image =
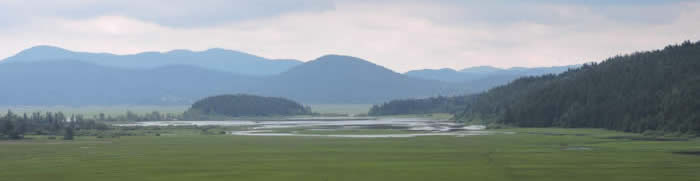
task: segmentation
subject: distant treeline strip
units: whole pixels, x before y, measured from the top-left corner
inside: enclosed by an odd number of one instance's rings
[[[14,113],[10,110],[4,115],[0,114],[0,139],[21,139],[26,135],[47,135],[56,136],[63,135],[66,140],[73,139],[74,131],[85,130],[91,130],[104,131],[111,128],[105,122],[124,121],[151,121],[178,120],[182,120],[182,114],[173,114],[171,113],[165,114],[155,111],[141,115],[128,111],[124,115],[112,116],[101,113],[92,117],[86,117],[80,114],[75,114],[69,116],[61,112],[38,112],[19,114]]]
[[[474,95],[466,95],[462,96],[446,97],[443,96],[420,99],[410,99],[394,100],[381,104],[372,106],[368,114],[372,116],[393,115],[420,114],[446,113],[450,113],[454,114],[463,111],[470,102],[473,102]]]
[[[19,115],[15,114],[11,111],[8,111],[4,116],[0,116],[0,139],[22,139],[26,134],[43,135],[63,135],[65,140],[73,140],[74,129],[86,129],[105,130],[109,128],[106,124],[86,119],[81,115],[73,115],[69,117],[60,112],[54,113],[49,112],[45,113],[35,112],[35,113]]]

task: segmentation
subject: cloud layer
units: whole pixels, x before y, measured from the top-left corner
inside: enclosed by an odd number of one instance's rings
[[[505,1],[334,1],[308,0],[248,2],[244,1],[206,1],[199,3],[192,1],[114,1],[72,0],[57,2],[33,2],[10,0],[0,2],[0,57],[6,57],[32,46],[44,44],[59,46],[74,50],[118,53],[123,54],[147,51],[165,51],[175,49],[188,49],[199,50],[216,47],[239,50],[270,58],[290,58],[310,60],[325,54],[345,54],[361,57],[401,72],[413,69],[450,67],[458,69],[471,66],[490,65],[502,67],[567,65],[600,60],[623,53],[660,48],[668,44],[700,39],[700,1],[621,1],[613,4],[608,1],[563,3],[558,1],[515,2]]]

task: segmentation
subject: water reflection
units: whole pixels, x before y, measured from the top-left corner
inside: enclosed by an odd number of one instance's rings
[[[463,126],[463,124],[422,118],[383,118],[379,119],[371,118],[332,118],[316,118],[310,119],[296,118],[283,120],[267,121],[236,120],[226,121],[154,121],[125,124],[117,124],[117,126],[208,126],[212,125],[217,126],[246,126],[248,130],[238,131],[233,131],[227,132],[232,135],[251,136],[298,136],[321,137],[371,138],[392,138],[405,137],[428,136],[442,136],[446,135],[459,136],[469,136],[490,134],[490,131],[484,131],[485,127],[480,125]],[[399,130],[403,132],[392,134],[352,134],[335,134],[332,132],[340,130]],[[288,129],[290,128],[301,130],[320,131],[328,132],[328,134],[303,134],[296,132],[280,132],[279,129]]]

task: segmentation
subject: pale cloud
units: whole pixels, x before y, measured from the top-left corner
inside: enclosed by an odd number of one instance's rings
[[[337,1],[325,8],[313,8],[308,11],[287,11],[273,15],[231,20],[217,20],[214,24],[191,26],[174,25],[161,18],[148,18],[123,12],[82,17],[48,16],[27,16],[29,21],[0,29],[0,57],[7,57],[23,49],[40,44],[56,45],[74,50],[126,54],[147,51],[165,51],[175,49],[187,49],[200,50],[217,47],[238,50],[270,58],[290,58],[310,60],[325,54],[344,54],[364,58],[400,72],[414,69],[447,67],[456,68],[483,65],[492,65],[501,67],[570,65],[599,60],[623,53],[661,48],[666,45],[683,41],[700,39],[700,2],[677,2],[665,4],[657,4],[593,6],[578,4],[548,3],[537,3],[510,5],[506,3],[483,4],[439,3],[424,1]],[[159,17],[169,17],[168,12],[182,12],[186,10],[156,10]],[[654,19],[643,17],[656,14],[661,18]],[[626,12],[639,15],[619,17]]]
[[[45,16],[68,19],[87,19],[102,16],[125,16],[166,26],[183,27],[190,27],[214,25],[228,22],[265,17],[271,17],[293,12],[315,12],[333,9],[333,1],[325,0],[200,0],[48,0],[0,0],[0,22],[6,21],[15,24],[21,24],[33,17],[41,17]]]

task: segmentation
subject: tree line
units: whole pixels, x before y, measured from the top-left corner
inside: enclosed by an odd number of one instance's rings
[[[162,113],[158,111],[153,111],[149,113],[140,114],[130,111],[125,111],[127,113],[113,116],[103,113],[98,114],[93,116],[92,119],[97,121],[104,122],[113,122],[122,121],[120,122],[129,121],[168,121],[183,120],[183,114],[179,113],[180,114],[172,113]]]
[[[474,99],[474,95],[464,95],[462,96],[456,96],[450,97],[442,96],[419,99],[406,99],[394,100],[372,106],[368,114],[371,116],[394,115],[411,114],[422,114],[445,113],[455,114],[464,110],[469,103]]]
[[[691,42],[687,41],[679,45],[670,45],[661,50],[642,52],[613,57],[599,63],[590,63],[557,75],[549,75],[521,78],[509,84],[498,87],[476,96],[472,103],[455,117],[460,120],[507,124],[524,127],[571,127],[604,128],[632,132],[656,131],[700,134],[700,42]]]
[[[81,114],[75,114],[67,115],[62,112],[38,112],[17,114],[10,110],[5,114],[0,114],[0,139],[21,139],[26,135],[38,135],[61,136],[67,140],[71,140],[77,131],[86,130],[95,130],[99,132],[103,132],[112,128],[105,123],[110,122],[123,122],[146,121],[157,121],[182,120],[182,114],[166,113],[162,113],[155,111],[149,113],[139,114],[129,111],[124,114],[114,116],[101,113],[88,117]]]
[[[74,135],[74,130],[106,130],[110,128],[106,124],[98,122],[92,119],[87,119],[81,115],[74,115],[68,116],[61,112],[54,113],[50,112],[43,113],[39,112],[30,113],[30,114],[25,113],[21,115],[9,111],[5,114],[0,116],[0,138],[7,139],[22,139],[26,135],[30,134],[35,135],[44,135],[63,136],[63,139],[72,140]]]

